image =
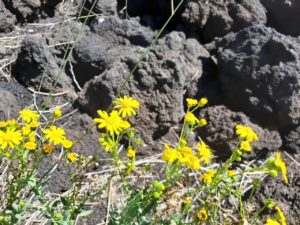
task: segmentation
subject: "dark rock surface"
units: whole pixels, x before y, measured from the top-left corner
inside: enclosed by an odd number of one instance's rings
[[[12,14],[5,6],[2,0],[0,2],[0,33],[3,32],[9,32],[13,29],[16,22],[17,21],[15,15]]]
[[[267,11],[268,21],[268,25],[275,28],[278,31],[284,34],[295,36],[299,36],[300,34],[300,26],[299,28],[300,20],[300,1],[296,0],[261,0],[262,5],[263,4]]]
[[[227,106],[237,111],[242,111],[262,124],[282,128],[293,124],[297,124],[300,120],[300,57],[300,43],[295,39],[283,35],[270,28],[257,24],[241,31],[236,34],[230,34],[223,39],[219,44],[218,62],[221,85],[224,95],[224,101]]]
[[[220,105],[221,106],[214,106],[203,109],[200,113],[200,118],[206,118],[208,122],[208,125],[204,127],[199,129],[199,134],[215,152],[216,155],[222,157],[222,156],[229,157],[234,149],[235,149],[238,142],[238,138],[235,133],[235,125],[240,124],[251,127],[259,136],[259,141],[253,143],[253,149],[259,154],[263,150],[267,150],[271,152],[280,148],[282,144],[281,138],[278,132],[265,129],[254,123],[245,114],[241,112],[234,112],[230,110],[224,106]]]
[[[124,54],[129,54],[130,48],[129,50],[126,46],[132,45],[145,47],[149,44],[153,37],[153,33],[148,29],[141,26],[136,19],[128,20],[122,20],[115,17],[109,17],[104,19],[94,20],[91,26],[91,31],[87,30],[83,37],[76,45],[74,52],[74,72],[79,75],[77,78],[80,85],[84,85],[87,81],[100,74],[116,60]]]
[[[218,0],[209,1],[205,0],[206,1],[190,0],[192,1],[187,1],[184,10],[182,14],[182,19],[192,30],[196,30],[200,32],[203,38],[207,42],[212,41],[216,37],[221,37],[230,32],[231,31],[237,31],[250,25],[255,22],[266,23],[266,13],[264,8],[261,4],[259,0],[248,0],[236,1],[232,0],[228,1]]]
[[[137,128],[141,134],[146,144],[153,145],[155,140],[160,138],[169,132],[170,128],[179,124],[184,115],[184,94],[188,90],[192,93],[196,88],[198,81],[203,74],[201,58],[209,58],[209,53],[200,45],[192,39],[186,39],[183,33],[174,32],[166,36],[158,42],[157,46],[147,55],[146,59],[141,63],[133,77],[125,85],[121,94],[130,95],[141,101],[141,108],[135,124],[139,124]],[[80,96],[79,102],[81,109],[96,117],[96,109],[107,109],[127,78],[130,70],[138,61],[142,52],[140,48],[128,54],[121,57],[120,61],[115,61],[110,68],[106,69],[103,73],[85,84],[84,88]]]
[[[71,79],[67,76],[57,63],[54,57],[50,51],[45,41],[41,36],[37,35],[33,35],[25,38],[22,44],[21,50],[18,56],[14,70],[14,72],[18,80],[26,86],[31,86],[38,90],[42,80],[41,90],[46,91],[53,91],[54,89],[57,91],[61,90],[70,92],[70,97],[73,98],[73,88]]]
[[[293,155],[294,161],[293,161],[288,157],[284,154],[282,156],[284,161],[287,163],[287,167],[289,182],[289,184],[284,184],[280,175],[276,178],[269,177],[263,181],[261,187],[255,192],[253,202],[259,203],[261,207],[263,203],[271,196],[274,201],[278,203],[284,214],[287,220],[287,224],[292,225],[299,225],[300,205],[300,167],[299,163],[300,159],[300,154]]]
[[[0,121],[3,120],[14,119],[18,117],[18,113],[21,109],[19,104],[17,100],[14,95],[10,92],[1,88],[0,89],[0,97],[1,95],[0,102]]]
[[[37,19],[42,17],[49,16],[51,17],[55,15],[55,6],[62,0],[30,0],[32,1],[24,0],[2,0],[4,3],[7,9],[9,9],[11,13],[15,15],[19,23],[20,22],[32,22]]]
[[[300,126],[296,126],[296,128],[295,129],[291,129],[290,131],[285,137],[283,141],[284,141],[285,150],[295,153],[299,154],[300,152]]]

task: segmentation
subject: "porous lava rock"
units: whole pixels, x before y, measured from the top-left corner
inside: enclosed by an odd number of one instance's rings
[[[235,128],[237,124],[239,124],[251,127],[259,136],[259,142],[253,142],[253,149],[258,153],[263,150],[276,151],[282,145],[282,141],[280,136],[278,132],[274,130],[265,129],[258,125],[252,122],[244,113],[240,112],[235,112],[222,105],[217,106],[212,106],[201,110],[199,116],[201,118],[206,118],[208,122],[206,126],[198,129],[199,134],[202,139],[214,150],[216,155],[222,158],[225,157],[229,157],[234,149],[236,148],[238,142],[238,138],[235,133]]]
[[[186,2],[182,15],[182,19],[190,28],[190,29],[199,31],[201,33],[201,37],[207,42],[212,41],[216,37],[221,37],[230,32],[231,31],[235,32],[252,24],[256,22],[262,23],[266,23],[266,13],[264,8],[259,0],[243,0],[239,1],[231,0],[215,0],[211,1],[205,0],[191,0]]]
[[[91,26],[91,30],[87,30],[80,41],[76,45],[73,56],[74,58],[74,71],[77,76],[79,84],[83,86],[86,82],[104,71],[111,64],[123,55],[129,54],[131,46],[140,46],[144,47],[149,45],[153,37],[153,33],[150,29],[143,27],[139,24],[138,20],[134,18],[130,20],[122,20],[116,17],[107,17],[109,18],[94,20]]]
[[[268,22],[268,26],[274,27],[276,30],[282,33],[287,35],[298,36],[300,35],[300,26],[299,28],[300,20],[300,1],[298,0],[261,0],[262,4],[263,4],[267,11]]]
[[[107,109],[119,91],[123,94],[132,96],[141,102],[141,107],[135,120],[136,128],[141,135],[145,143],[154,148],[155,148],[154,140],[160,139],[169,132],[171,127],[177,126],[184,116],[184,95],[187,89],[192,89],[194,79],[196,85],[203,73],[201,59],[210,57],[209,53],[197,42],[193,39],[187,39],[183,33],[179,32],[172,32],[160,40],[155,47],[140,64],[132,77],[128,78],[131,69],[135,66],[145,49],[141,48],[136,48],[121,57],[101,74],[85,84],[84,88],[80,95],[79,104],[83,110],[93,116],[97,116],[96,109]],[[128,83],[123,84],[128,79]]]
[[[17,21],[15,15],[12,14],[5,6],[5,5],[2,0],[0,0],[0,33],[3,32],[9,32],[13,29],[16,22]]]
[[[51,16],[51,17],[55,15],[55,6],[61,2],[61,0],[8,0],[3,0],[3,1],[6,6],[6,8],[10,10],[10,12],[14,14],[19,22],[32,22],[37,19],[46,16]]]
[[[242,111],[252,118],[258,120],[260,124],[281,128],[298,124],[300,119],[300,44],[298,40],[291,37],[285,36],[272,29],[260,24],[256,24],[241,31],[235,34],[228,34],[219,44],[219,48],[217,56],[219,73],[223,97],[224,104],[235,111]]]
[[[73,88],[71,79],[67,76],[57,63],[56,59],[50,51],[48,46],[44,38],[39,35],[31,35],[33,36],[28,36],[23,40],[21,48],[17,58],[16,63],[14,70],[14,74],[18,80],[28,87],[30,86],[38,89],[41,82],[41,90],[46,91],[52,91],[54,87],[56,91],[69,91],[70,97],[73,98]]]
[[[20,106],[17,100],[14,95],[10,92],[1,88],[0,89],[0,97],[1,95],[0,102],[0,120],[3,120],[14,119],[18,117],[18,113],[20,110]]]
[[[286,185],[280,175],[276,178],[271,177],[267,177],[266,180],[262,181],[260,186],[253,196],[252,202],[260,205],[256,208],[260,208],[270,197],[277,203],[282,210],[286,218],[286,224],[293,225],[299,225],[300,205],[300,168],[299,164],[300,156],[299,154],[292,155],[293,161],[283,153],[282,154],[283,160],[286,162],[289,181]]]
[[[286,134],[283,141],[284,141],[284,150],[295,153],[300,154],[300,126],[296,126],[295,128],[290,130],[290,132]]]

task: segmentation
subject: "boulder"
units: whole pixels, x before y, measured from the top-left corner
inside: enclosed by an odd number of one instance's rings
[[[70,98],[73,94],[73,88],[71,79],[65,74],[63,69],[58,65],[56,59],[50,51],[45,39],[38,35],[31,35],[33,36],[28,36],[23,40],[21,48],[17,58],[13,73],[19,81],[27,87],[31,86],[32,87],[38,90],[41,82],[41,90],[49,92],[52,91],[58,92],[59,91],[70,91]]]
[[[192,0],[186,2],[184,9],[182,13],[182,19],[185,23],[190,29],[199,31],[201,35],[206,42],[212,41],[216,37],[221,37],[228,33],[232,31],[237,31],[250,25],[255,22],[266,23],[266,13],[264,8],[261,4],[259,0],[246,0],[238,1],[232,0],[228,1],[220,0],[206,1]]]
[[[274,28],[278,31],[282,33],[287,35],[298,36],[300,35],[300,25],[299,27],[300,21],[300,1],[298,0],[261,0],[262,4],[263,4],[267,11],[268,23],[268,25]]]
[[[209,53],[197,42],[192,39],[187,39],[183,33],[179,32],[173,32],[160,39],[154,49],[150,51],[145,59],[141,62],[136,71],[129,79],[130,70],[134,67],[145,50],[139,47],[129,49],[123,56],[116,60],[102,73],[86,83],[79,97],[79,104],[82,110],[89,113],[90,115],[97,116],[96,109],[107,109],[120,90],[121,95],[129,95],[135,98],[141,102],[141,107],[136,118],[133,122],[144,141],[151,148],[157,148],[153,140],[159,140],[170,131],[170,128],[178,125],[184,116],[184,97],[185,93],[189,88],[192,93],[194,88],[203,74],[202,67],[202,59],[210,57]]]
[[[244,113],[240,112],[235,112],[222,105],[217,106],[212,106],[201,110],[199,116],[201,118],[206,118],[208,122],[206,126],[199,129],[198,131],[200,136],[214,151],[216,155],[222,158],[224,157],[226,158],[230,156],[232,152],[237,146],[239,140],[235,133],[235,128],[237,124],[239,124],[251,127],[259,136],[259,142],[253,142],[253,149],[258,153],[264,150],[273,151],[277,151],[282,144],[282,140],[279,134],[276,130],[271,130],[265,129],[258,125],[252,122]]]
[[[221,87],[223,92],[223,98],[224,104],[235,111],[242,111],[252,118],[257,120],[261,124],[279,129],[292,125],[298,124],[300,120],[300,45],[298,40],[281,34],[272,29],[260,24],[257,24],[250,27],[246,28],[235,34],[229,34],[217,44],[219,47],[217,55]]]
[[[16,22],[16,18],[5,6],[5,5],[2,0],[0,0],[0,33],[3,32],[8,33],[6,32],[11,32],[9,31],[13,30],[13,29]]]

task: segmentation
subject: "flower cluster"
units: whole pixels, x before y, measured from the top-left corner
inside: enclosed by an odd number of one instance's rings
[[[119,158],[117,150],[118,150],[119,144],[124,134],[127,134],[128,140],[127,157],[131,160],[126,165],[128,170],[126,171],[129,172],[134,169],[134,163],[136,155],[137,147],[141,144],[139,139],[135,139],[135,134],[134,130],[131,126],[129,120],[131,116],[135,116],[137,114],[136,110],[140,107],[140,103],[136,100],[131,97],[125,96],[118,98],[113,102],[114,108],[111,112],[107,112],[102,110],[97,111],[99,117],[94,119],[94,123],[98,124],[98,128],[105,131],[101,133],[99,140],[100,145],[108,152],[112,154],[115,160],[117,165],[120,166]]]
[[[69,150],[74,146],[72,141],[67,139],[65,131],[61,128],[54,125],[50,125],[58,118],[61,117],[62,113],[60,109],[55,109],[53,113],[51,122],[44,127],[41,126],[40,119],[40,115],[32,110],[26,108],[19,112],[20,120],[18,123],[16,120],[0,121],[0,145],[1,153],[7,156],[10,156],[12,151],[18,150],[22,152],[22,151],[27,150],[33,152],[39,150],[46,154],[51,154],[55,151],[55,146],[61,145],[64,149]],[[37,133],[42,133],[42,136]]]
[[[247,152],[251,152],[252,151],[251,142],[260,140],[259,139],[258,136],[254,130],[251,127],[245,126],[239,124],[237,125],[236,126],[236,134],[239,135],[240,139],[240,150],[247,151]]]

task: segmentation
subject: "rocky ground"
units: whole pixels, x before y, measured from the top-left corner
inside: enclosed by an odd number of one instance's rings
[[[206,117],[210,124],[198,133],[208,143],[220,160],[227,157],[233,144],[233,129],[237,123],[249,125],[257,131],[261,140],[255,147],[255,151],[251,157],[266,157],[279,149],[285,152],[284,156],[288,164],[290,184],[286,185],[272,180],[265,180],[258,196],[258,201],[263,201],[269,194],[276,197],[287,216],[288,224],[298,225],[300,218],[300,178],[299,174],[300,132],[300,2],[296,0],[185,0],[169,25],[126,84],[121,93],[132,96],[141,102],[141,108],[135,123],[143,141],[143,149],[140,155],[150,155],[161,151],[160,142],[164,139],[171,141],[175,139],[174,133],[183,120],[186,97],[199,98],[205,96],[209,98],[209,106],[198,114]],[[126,19],[125,0],[98,0],[93,9],[92,16],[85,21],[85,17],[77,20],[77,15],[87,15],[94,1],[28,0],[0,0],[0,119],[16,116],[19,109],[29,104],[34,104],[37,108],[41,107],[50,92],[56,94],[46,107],[50,108],[58,105],[63,106],[63,111],[69,115],[64,124],[68,133],[77,138],[91,125],[97,109],[106,109],[113,100],[137,62],[158,33],[159,29],[171,14],[171,0],[128,0],[127,12],[131,19]],[[78,147],[81,154],[95,154],[98,150],[97,135],[96,130],[92,130],[89,138],[84,139]],[[62,192],[69,186],[61,174],[51,187],[53,191]],[[180,1],[174,0],[175,7]],[[81,12],[83,1],[85,8]],[[97,219],[89,224],[95,224]]]

